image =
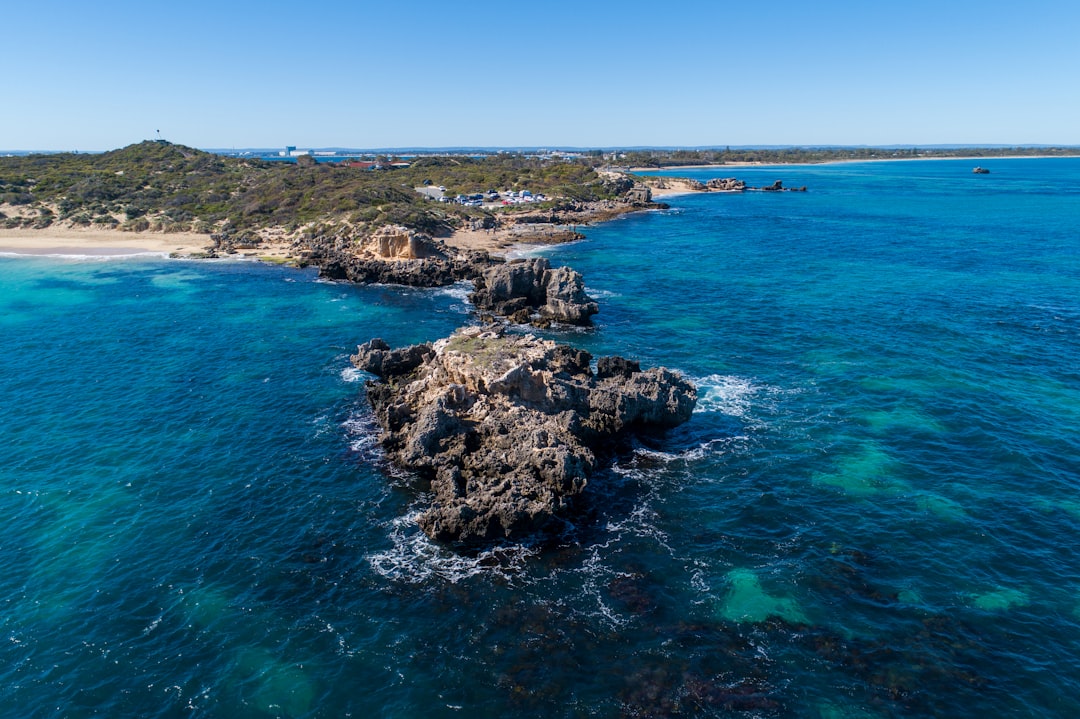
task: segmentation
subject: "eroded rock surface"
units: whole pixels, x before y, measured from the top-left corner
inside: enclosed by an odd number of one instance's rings
[[[643,370],[634,362],[620,358],[600,358],[593,374],[590,354],[555,342],[506,333],[495,327],[468,327],[432,344],[393,349],[378,338],[360,346],[351,361],[359,368],[381,378],[367,383],[368,395],[382,430],[380,440],[392,462],[430,476],[433,501],[420,517],[420,527],[438,541],[474,543],[556,532],[598,464],[597,453],[609,439],[622,433],[675,426],[689,419],[696,401],[696,387],[665,367]]]
[[[740,192],[746,190],[747,186],[744,181],[734,178],[716,178],[708,180],[705,184],[705,188],[712,191],[731,192]]]
[[[488,267],[503,262],[482,251],[455,249],[425,234],[399,226],[386,226],[368,236],[336,235],[324,235],[308,237],[302,243],[305,249],[305,263],[319,265],[322,277],[361,283],[399,284],[420,287],[435,287],[449,285],[462,280],[471,280],[478,276]]]
[[[555,322],[577,325],[589,325],[592,316],[599,311],[598,304],[585,293],[582,275],[568,267],[552,268],[546,258],[519,260],[488,268],[475,278],[475,290],[469,297],[478,310],[506,317],[515,322],[544,325]]]

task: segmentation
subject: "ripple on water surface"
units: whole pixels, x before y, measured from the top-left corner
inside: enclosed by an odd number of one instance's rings
[[[970,163],[912,163],[782,168],[785,184],[810,186],[808,193],[676,197],[674,213],[646,213],[588,229],[588,241],[538,251],[580,269],[603,305],[596,327],[571,339],[597,356],[619,354],[679,369],[699,383],[699,405],[689,424],[620,448],[610,467],[594,475],[576,524],[551,544],[456,554],[424,537],[414,519],[425,500],[424,479],[386,466],[349,352],[376,335],[395,346],[445,337],[467,312],[466,286],[430,291],[315,282],[312,273],[237,263],[198,264],[147,258],[88,262],[1,258],[0,485],[3,628],[0,698],[26,715],[197,716],[577,716],[1077,716],[1080,580],[1070,540],[1080,529],[1076,495],[1080,269],[1073,228],[1080,225],[1080,172],[1076,163],[1001,161],[986,184],[971,185]],[[747,168],[750,184],[773,182],[778,168]]]

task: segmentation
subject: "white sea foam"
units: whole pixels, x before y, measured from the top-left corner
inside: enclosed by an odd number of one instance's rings
[[[362,381],[366,377],[367,373],[355,367],[350,366],[342,369],[340,374],[342,381],[349,383],[353,383]]]
[[[585,289],[586,294],[596,300],[613,298],[622,296],[618,293],[613,291],[593,288],[586,286]]]
[[[695,412],[717,412],[742,419],[749,419],[753,404],[753,398],[760,390],[749,380],[741,377],[713,374],[705,377],[692,379],[698,387],[699,394]]]
[[[434,580],[455,583],[476,575],[495,574],[510,583],[531,557],[539,552],[538,548],[525,544],[509,544],[491,548],[472,556],[464,556],[447,549],[428,538],[417,526],[419,510],[392,521],[388,526],[392,546],[387,550],[371,554],[367,558],[373,570],[384,578],[414,584],[421,584]]]
[[[671,537],[658,526],[659,517],[656,511],[647,500],[638,504],[626,517],[614,522],[609,521],[604,528],[615,538],[621,539],[623,535],[630,535],[641,538],[649,538],[669,551],[673,551],[669,543]]]
[[[543,256],[545,251],[551,249],[552,245],[536,244],[518,244],[504,254],[507,260],[538,257]]]
[[[341,425],[344,431],[351,450],[373,461],[378,461],[383,458],[378,444],[379,428],[374,415],[368,408],[360,409],[349,416]]]
[[[138,258],[168,258],[170,254],[163,252],[148,252],[98,253],[42,252],[26,252],[0,251],[0,257],[39,258],[59,259],[77,262],[102,262]]]
[[[471,281],[461,281],[454,284],[433,289],[433,294],[447,296],[467,303],[468,297],[475,287]]]

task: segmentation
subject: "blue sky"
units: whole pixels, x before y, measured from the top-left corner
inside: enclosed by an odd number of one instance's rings
[[[573,146],[831,144],[1039,143],[1080,145],[1080,5],[1075,0],[1004,2],[862,0],[607,2],[437,0],[264,2],[147,2],[35,0],[6,6],[2,42],[5,70],[0,97],[0,150],[104,150],[156,136],[203,148],[300,146],[307,147]]]

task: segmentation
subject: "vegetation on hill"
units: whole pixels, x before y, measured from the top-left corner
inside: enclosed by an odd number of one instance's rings
[[[304,163],[300,164],[225,157],[166,142],[148,141],[102,154],[45,154],[0,158],[0,204],[10,206],[6,217],[0,216],[0,226],[45,228],[57,222],[138,230],[211,232],[225,230],[235,233],[272,227],[295,231],[308,226],[347,224],[361,232],[385,224],[400,224],[437,235],[485,213],[479,209],[436,203],[413,189],[425,184],[447,187],[447,194],[526,189],[556,198],[583,200],[613,199],[620,188],[599,176],[588,163],[543,160],[514,154],[501,154],[485,158],[453,157],[420,158],[410,166],[375,171],[339,164]]]

